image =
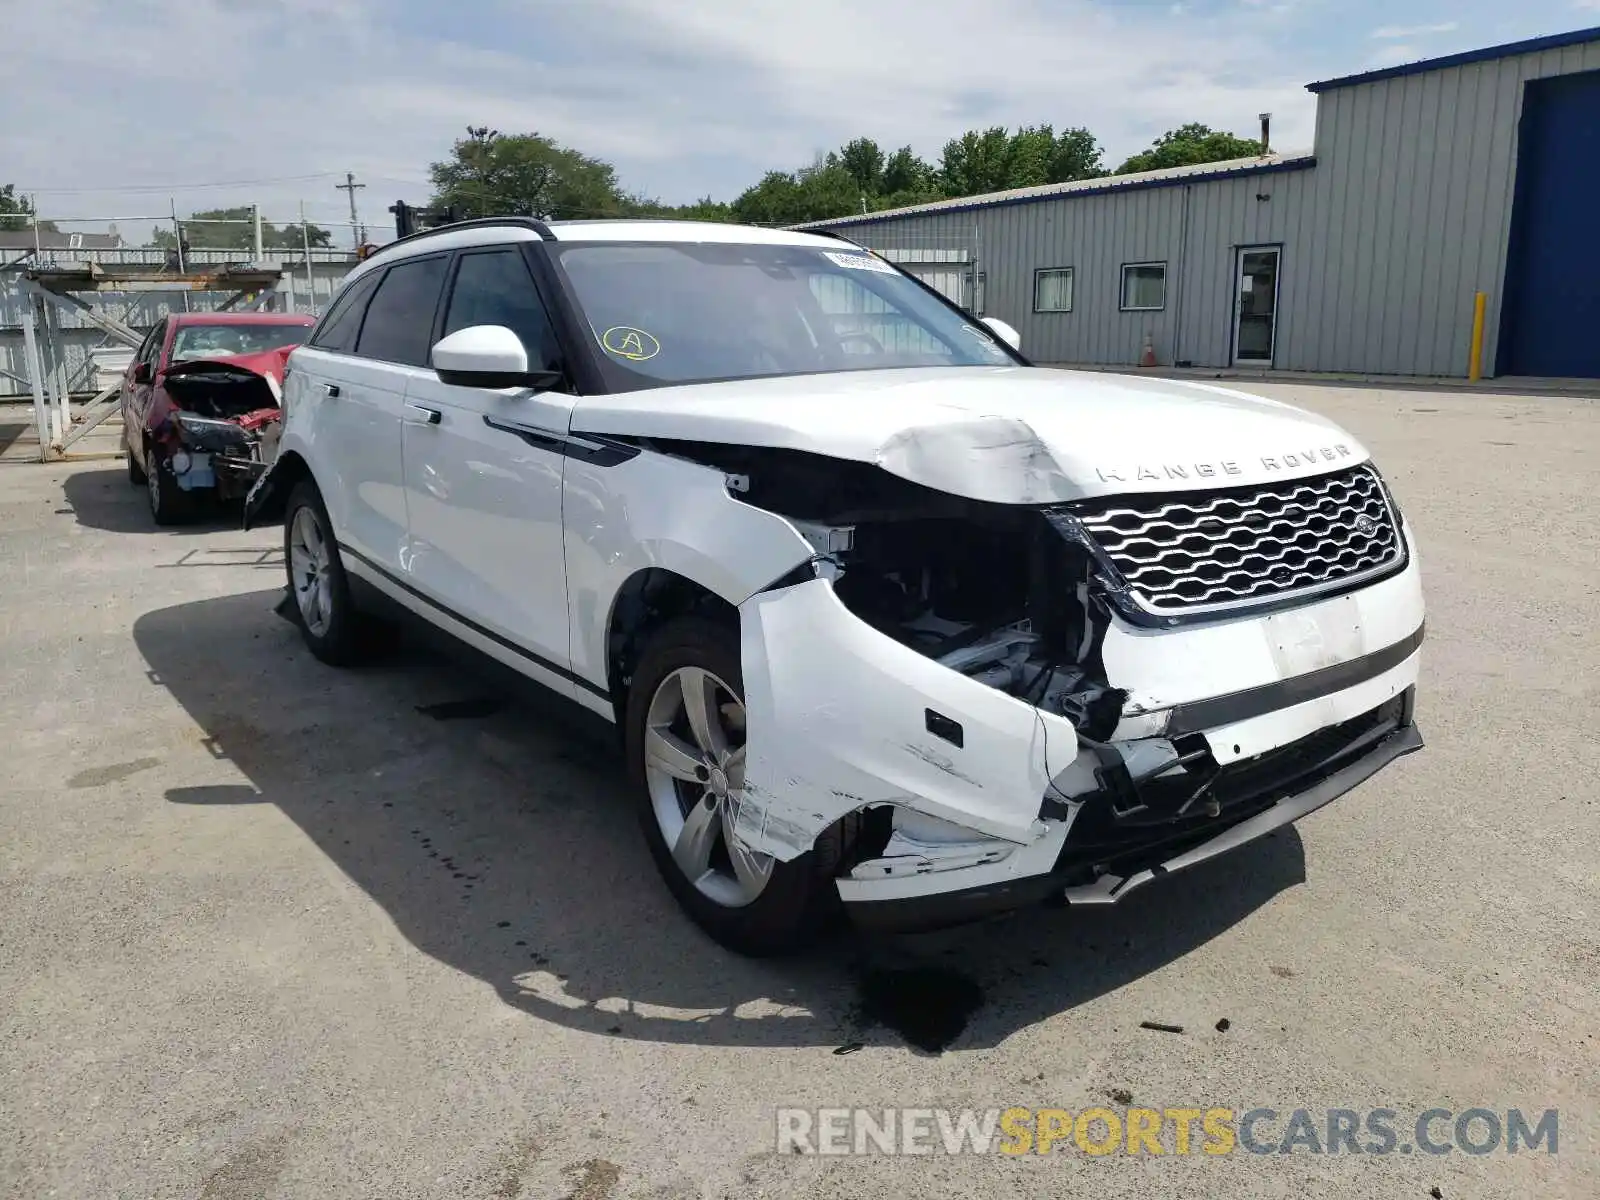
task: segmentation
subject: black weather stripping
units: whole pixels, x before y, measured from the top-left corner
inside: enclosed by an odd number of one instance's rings
[[[487,427],[516,436],[530,446],[602,467],[614,466],[632,459],[642,452],[637,447],[597,435],[564,435],[484,415],[482,419]]]

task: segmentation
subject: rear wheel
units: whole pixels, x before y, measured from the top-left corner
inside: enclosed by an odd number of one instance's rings
[[[287,502],[284,525],[285,557],[292,617],[314,655],[331,665],[351,665],[364,657],[371,644],[367,618],[353,605],[349,584],[325,507],[315,484],[308,479],[296,484]]]
[[[627,752],[646,840],[669,887],[690,916],[718,942],[741,953],[758,956],[792,951],[813,936],[825,918],[832,883],[819,868],[815,850],[784,863],[748,847],[735,829],[745,794],[745,721],[738,637],[734,631],[701,618],[685,617],[663,628],[643,654],[629,694],[626,717]]]

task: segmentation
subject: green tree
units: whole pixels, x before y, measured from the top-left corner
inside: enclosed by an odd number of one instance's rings
[[[955,197],[1097,177],[1104,174],[1099,143],[1085,127],[1070,127],[1057,134],[1051,124],[1019,127],[1013,134],[1001,127],[970,131],[945,144],[939,177],[946,194]]]
[[[871,197],[879,195],[884,189],[884,180],[886,160],[884,153],[874,140],[861,136],[846,144],[836,155],[838,163],[852,179],[859,192],[864,196]]]
[[[1263,152],[1260,141],[1241,137],[1198,123],[1190,123],[1165,133],[1156,139],[1149,149],[1126,160],[1118,169],[1119,174],[1138,172],[1258,156]]]
[[[903,146],[887,158],[882,174],[882,193],[887,196],[902,193],[938,193],[934,169],[914,153],[910,146]]]
[[[786,225],[804,219],[798,215],[804,207],[801,187],[795,174],[781,171],[768,171],[758,183],[748,188],[732,202],[731,210],[735,220],[744,223],[766,225]]]
[[[31,230],[34,224],[30,219],[35,211],[31,202],[27,196],[18,194],[14,184],[0,185],[0,231],[14,231]],[[40,232],[60,232],[55,223],[46,220],[37,222]]]
[[[187,243],[191,248],[250,251],[254,248],[254,211],[249,205],[196,212],[181,223]],[[300,223],[289,223],[281,227],[262,221],[262,242],[264,250],[301,250],[304,244]],[[332,233],[327,229],[308,223],[309,242],[313,248],[332,245]],[[156,227],[152,232],[152,245],[169,249],[175,245],[174,233],[170,228]]]
[[[1101,177],[1106,174],[1102,160],[1103,151],[1094,135],[1086,127],[1068,127],[1057,135],[1046,182],[1064,182]]]
[[[1005,127],[996,126],[985,130],[971,130],[947,142],[941,155],[940,182],[946,194],[951,197],[966,196],[1001,190],[1010,186],[1010,138]]]
[[[689,204],[673,206],[655,199],[633,196],[624,198],[621,216],[649,219],[672,219],[717,222],[729,222],[733,220],[730,204],[714,200],[708,196]]]
[[[613,166],[536,133],[505,135],[485,127],[468,127],[468,136],[455,142],[448,159],[430,165],[430,175],[435,191],[433,206],[453,205],[458,212],[473,216],[512,215],[551,219],[623,216],[636,201],[624,195],[619,187]]]

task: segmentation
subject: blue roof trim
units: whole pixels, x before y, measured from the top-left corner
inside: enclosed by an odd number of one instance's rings
[[[1306,89],[1313,93],[1481,62],[1600,41],[1600,26],[1499,45],[1307,84]]]
[[[791,227],[806,232],[813,226],[833,229],[862,227],[890,221],[932,217],[955,213],[1075,199],[1079,197],[1187,185],[1192,183],[1241,178],[1314,168],[1317,164],[1316,156],[1308,155],[1260,166],[1196,173],[1170,178],[1116,184],[1108,177],[1107,185],[1039,195],[987,201],[977,199],[967,204],[951,204],[932,209],[908,211],[886,211],[881,213],[804,223]]]

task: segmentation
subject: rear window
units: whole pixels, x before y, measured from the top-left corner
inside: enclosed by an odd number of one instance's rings
[[[368,299],[382,273],[375,272],[362,277],[342,291],[331,308],[318,325],[309,344],[319,349],[345,353],[353,353]]]

